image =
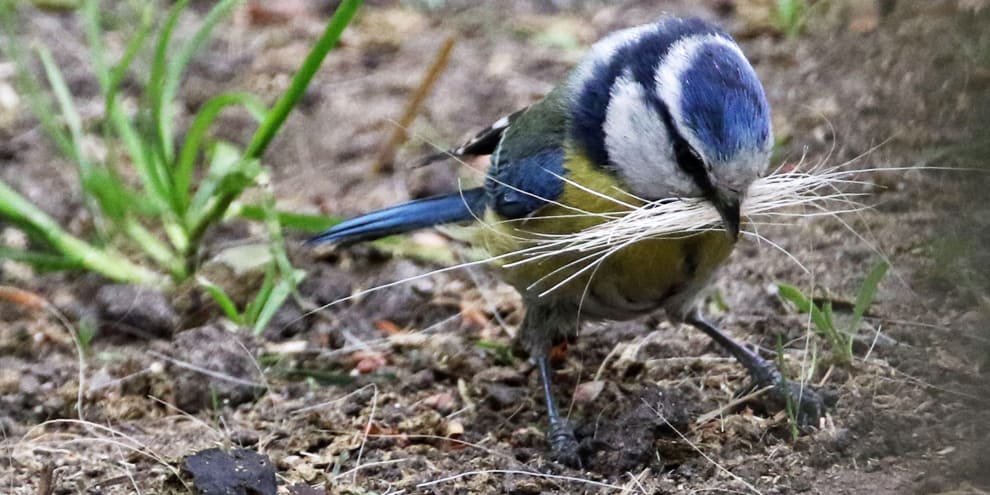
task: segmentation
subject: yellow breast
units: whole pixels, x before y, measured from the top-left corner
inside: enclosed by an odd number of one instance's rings
[[[518,289],[525,298],[549,298],[558,303],[580,306],[581,313],[596,318],[626,319],[664,307],[675,312],[683,311],[732,251],[733,244],[723,232],[711,232],[671,238],[642,240],[603,257],[602,254],[569,252],[527,262],[531,254],[513,254],[534,246],[548,235],[555,236],[572,234],[602,223],[608,219],[595,214],[620,212],[629,209],[602,196],[613,196],[625,203],[641,204],[620,191],[614,178],[569,152],[567,158],[568,179],[581,185],[566,184],[562,196],[525,219],[507,220],[490,211],[486,215],[479,242],[494,256],[498,256],[503,278]]]

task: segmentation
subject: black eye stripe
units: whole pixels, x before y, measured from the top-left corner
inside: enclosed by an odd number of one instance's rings
[[[652,102],[662,119],[670,137],[672,143],[675,159],[678,167],[692,179],[706,197],[712,194],[716,191],[700,155],[680,133],[674,123],[667,106],[655,96]]]
[[[590,161],[598,166],[610,168],[609,154],[605,142],[604,126],[612,87],[625,70],[630,70],[634,79],[648,89],[654,85],[656,67],[676,42],[687,37],[716,34],[728,37],[718,27],[697,18],[686,18],[656,24],[653,29],[646,30],[634,39],[617,47],[609,57],[589,69],[590,75],[583,80],[569,108],[569,136],[582,146]]]

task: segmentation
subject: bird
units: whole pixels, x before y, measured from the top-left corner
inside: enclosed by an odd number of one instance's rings
[[[526,310],[517,337],[538,371],[549,424],[547,438],[553,459],[570,466],[581,466],[583,447],[577,439],[571,421],[563,417],[555,402],[549,353],[553,347],[576,338],[581,320],[622,321],[662,311],[670,322],[690,324],[708,335],[747,370],[754,388],[766,388],[771,404],[794,411],[800,424],[815,426],[826,408],[819,392],[786,379],[774,363],[729,337],[700,313],[700,303],[718,268],[728,260],[745,222],[740,210],[750,184],[766,173],[774,144],[769,103],[759,78],[738,44],[719,25],[700,18],[665,15],[653,22],[616,31],[593,44],[563,81],[536,103],[499,120],[459,147],[424,159],[424,163],[445,157],[465,158],[491,155],[483,186],[393,206],[347,220],[312,238],[310,244],[329,243],[343,246],[443,224],[466,223],[476,227],[470,241],[491,252],[500,277],[519,291]],[[616,211],[615,196],[622,196],[622,203],[645,207],[666,200],[704,201],[716,210],[721,223],[710,230],[636,241],[601,260],[596,268],[573,277],[577,254],[563,253],[526,263],[512,263],[525,258],[528,248],[548,236],[566,238],[605,221],[603,214]]]

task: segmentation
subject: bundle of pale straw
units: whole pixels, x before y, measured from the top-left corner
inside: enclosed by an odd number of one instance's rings
[[[566,255],[575,259],[546,277],[573,268],[573,272],[541,294],[547,294],[598,266],[612,254],[638,241],[649,239],[682,237],[702,232],[722,230],[720,216],[711,203],[696,198],[653,201],[626,201],[586,189],[590,193],[614,202],[617,209],[615,213],[595,214],[606,220],[579,232],[564,234],[526,233],[530,244],[511,255],[512,260],[503,266],[509,268],[551,257]],[[860,211],[867,207],[855,200],[866,193],[844,192],[848,186],[866,184],[853,178],[864,171],[817,167],[805,172],[777,172],[758,179],[751,186],[742,204],[743,226],[742,235],[777,245],[759,234],[759,226],[786,224],[800,218],[819,216],[833,216]]]

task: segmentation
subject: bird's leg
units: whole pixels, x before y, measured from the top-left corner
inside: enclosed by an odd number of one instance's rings
[[[553,396],[552,375],[549,362],[549,352],[553,344],[577,332],[575,325],[568,323],[574,320],[573,314],[569,314],[560,308],[539,304],[528,304],[527,311],[520,329],[519,342],[534,361],[538,369],[550,427],[547,436],[554,460],[571,467],[581,467],[578,443],[571,423],[560,415]]]
[[[545,355],[535,357],[543,390],[550,426],[547,436],[554,458],[563,464],[573,467],[580,467],[581,463],[579,452],[579,445],[576,439],[573,427],[566,418],[561,417],[554,400],[552,389],[551,371],[549,367],[549,358]]]
[[[774,405],[781,408],[792,407],[800,426],[817,426],[825,410],[825,403],[817,392],[798,383],[787,381],[773,362],[764,359],[730,338],[695,311],[685,321],[705,333],[737,359],[747,370],[753,381],[755,388],[770,387],[769,396]]]

